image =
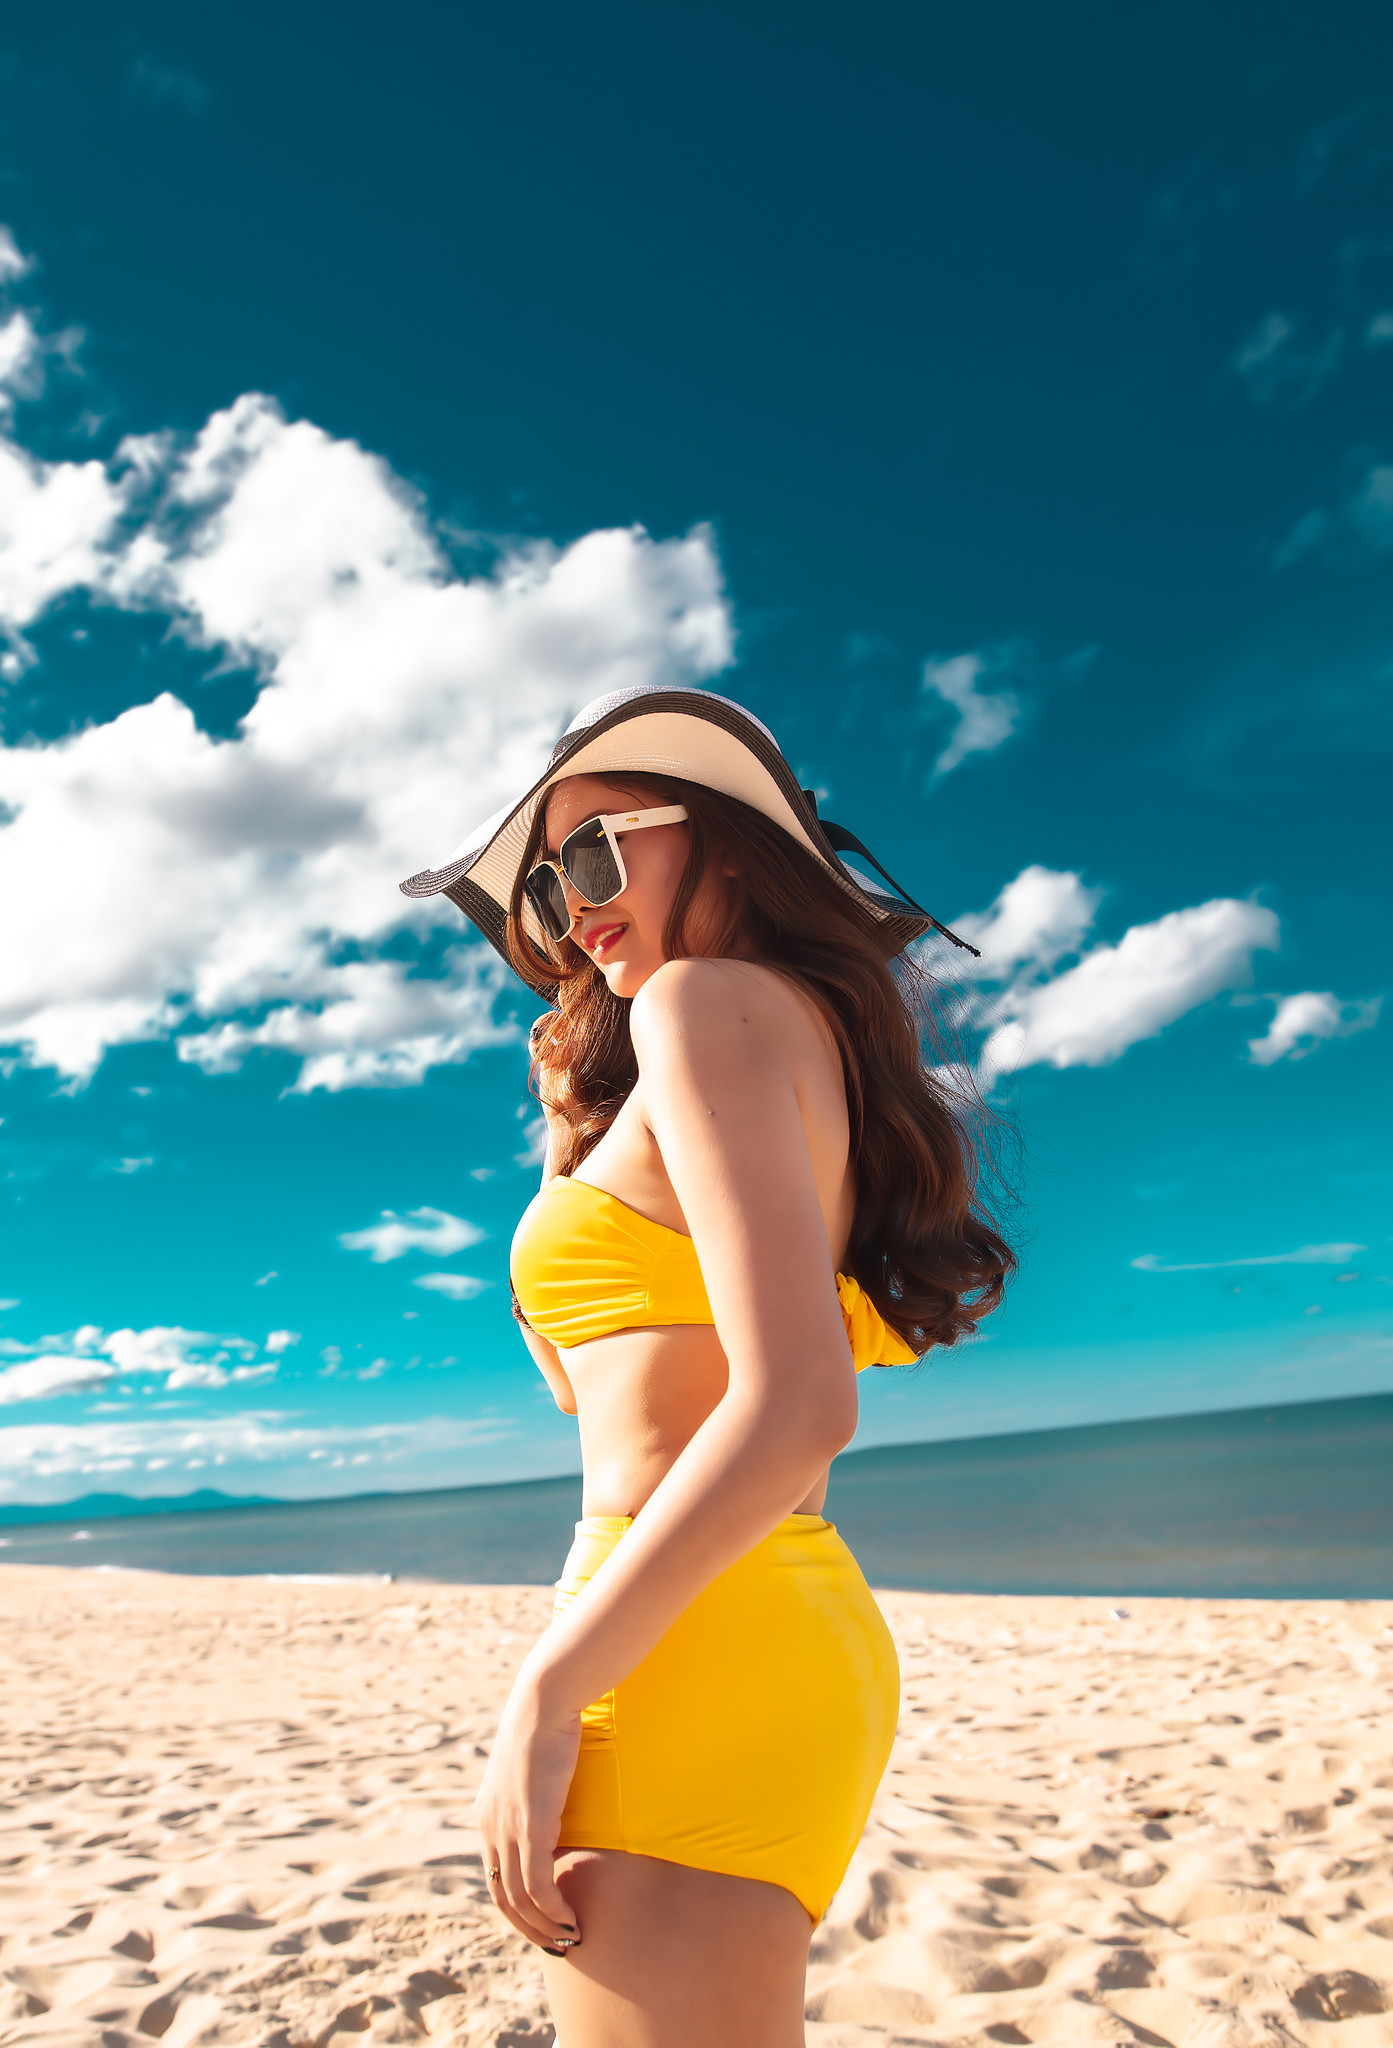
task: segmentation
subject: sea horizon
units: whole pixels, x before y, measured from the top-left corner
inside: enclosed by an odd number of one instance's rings
[[[826,1512],[848,1538],[871,1582],[888,1588],[1009,1593],[1216,1594],[1232,1597],[1386,1597],[1393,1593],[1393,1393],[852,1449],[834,1462]],[[90,1495],[71,1502],[1,1509],[0,1562],[213,1575],[537,1584],[554,1581],[581,1509],[579,1473],[533,1479],[290,1500],[219,1496],[210,1488],[191,1497]]]
[[[317,1508],[328,1504],[486,1492],[583,1479],[579,1464],[574,1469],[496,1480],[475,1480],[452,1485],[421,1487],[378,1487],[360,1491],[299,1496],[271,1494],[231,1494],[206,1485],[181,1494],[134,1495],[117,1491],[88,1493],[55,1503],[0,1502],[0,1527],[117,1516],[134,1519],[153,1514],[229,1512],[246,1508]],[[834,1462],[834,1472],[849,1460],[878,1453],[1065,1437],[1086,1437],[1092,1432],[1200,1422],[1288,1410],[1349,1408],[1353,1403],[1393,1400],[1393,1387],[1381,1393],[1334,1396],[1326,1400],[1290,1400],[1243,1404],[1230,1408],[1190,1410],[1085,1423],[1053,1424],[1030,1430],[997,1430],[942,1437],[901,1439],[849,1447]]]

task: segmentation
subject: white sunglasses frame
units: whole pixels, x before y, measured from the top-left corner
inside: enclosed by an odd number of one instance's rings
[[[623,813],[597,814],[580,822],[562,841],[562,849],[571,837],[593,824],[598,824],[610,849],[620,880],[619,888],[599,904],[589,904],[592,909],[616,900],[628,886],[628,875],[619,840],[620,833],[688,821],[689,813],[683,804],[675,804]],[[526,880],[541,867],[548,867],[579,896],[581,892],[562,867],[559,859],[543,858],[534,862]],[[541,922],[540,913],[528,897],[531,908]],[[590,903],[590,899],[581,896],[583,902]]]

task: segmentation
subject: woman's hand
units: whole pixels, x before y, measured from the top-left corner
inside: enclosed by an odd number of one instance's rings
[[[553,1862],[563,1809],[575,1767],[580,1742],[580,1713],[549,1706],[543,1687],[525,1666],[509,1695],[475,1805],[475,1821],[482,1838],[491,1896],[510,1923],[528,1939],[556,1952],[578,1945],[580,1932],[571,1909],[555,1883]]]

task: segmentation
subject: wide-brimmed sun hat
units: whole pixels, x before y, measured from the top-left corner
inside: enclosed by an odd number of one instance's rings
[[[401,892],[416,899],[443,893],[459,907],[506,960],[506,921],[518,872],[539,807],[554,784],[576,775],[648,774],[679,778],[739,799],[786,831],[869,913],[889,959],[933,929],[964,949],[975,952],[905,894],[852,832],[818,817],[815,794],[801,788],[767,726],[731,699],[698,688],[640,685],[599,696],[578,713],[554,750],[546,770],[526,792],[475,828],[439,869],[426,869],[400,883]],[[898,893],[893,896],[858,877],[835,856],[849,851],[868,861]],[[523,975],[536,992],[552,1000],[557,985],[540,969]],[[545,942],[530,905],[523,903],[523,929],[540,952]]]

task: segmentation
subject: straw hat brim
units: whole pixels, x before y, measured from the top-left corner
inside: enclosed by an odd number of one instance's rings
[[[455,903],[507,961],[506,925],[514,884],[539,807],[555,783],[575,775],[650,774],[686,779],[740,800],[790,833],[867,912],[889,959],[933,927],[933,920],[914,907],[861,881],[838,860],[817,819],[815,802],[800,786],[767,728],[739,705],[706,690],[647,687],[618,692],[586,707],[558,745],[546,770],[525,794],[479,825],[439,869],[427,869],[400,883],[401,892],[414,899],[443,894]],[[540,996],[554,1000],[557,984],[542,971],[523,977]],[[541,951],[544,939],[528,905],[522,917],[527,936]]]

